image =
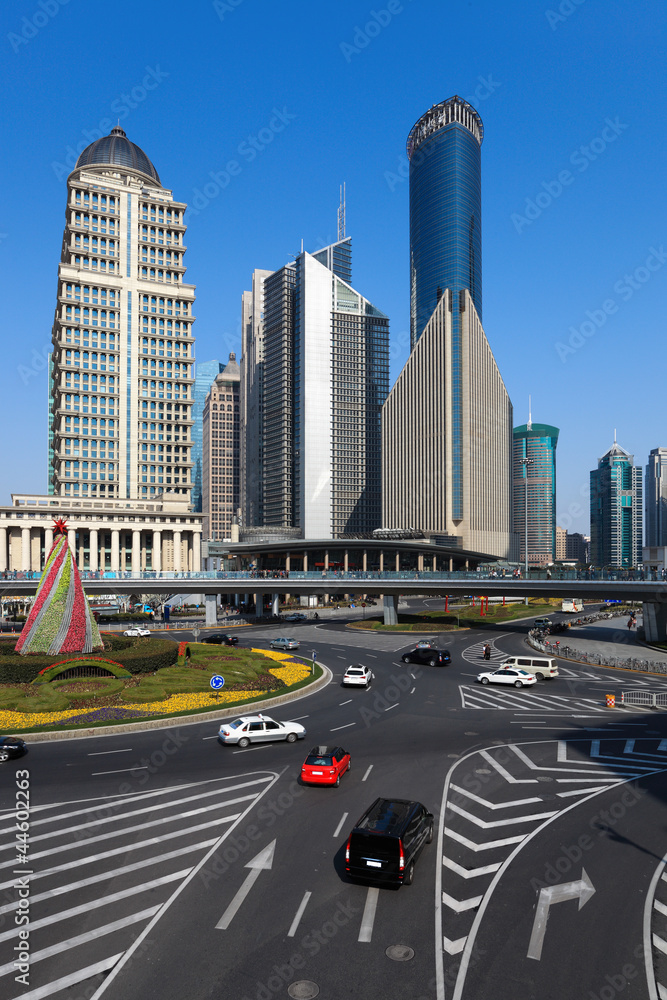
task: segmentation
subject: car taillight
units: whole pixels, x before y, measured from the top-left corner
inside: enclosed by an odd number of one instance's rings
[[[350,848],[351,834],[347,842],[345,855],[346,865],[349,865],[350,855]]]
[[[403,872],[405,865],[405,858],[402,841],[399,840],[399,871]]]
[[[330,768],[332,769],[329,769],[329,774],[332,775],[335,773],[335,769],[334,768]]]

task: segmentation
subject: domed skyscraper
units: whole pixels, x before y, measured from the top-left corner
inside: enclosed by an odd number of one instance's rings
[[[189,501],[191,488],[191,415],[194,372],[193,306],[194,286],[184,283],[185,204],[174,200],[148,156],[119,126],[84,149],[67,181],[66,219],[58,277],[58,297],[52,334],[53,350],[50,384],[50,492],[63,498],[106,501],[149,501],[164,493],[180,495],[175,499]],[[145,560],[155,568],[161,561],[162,551]],[[174,565],[182,560],[174,553]]]

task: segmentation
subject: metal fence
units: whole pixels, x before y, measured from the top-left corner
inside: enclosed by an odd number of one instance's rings
[[[590,665],[615,667],[622,669],[663,674],[667,674],[667,661],[658,661],[635,657],[627,657],[607,656],[597,653],[588,653],[566,645],[546,644],[529,635],[528,640],[532,647],[546,654],[560,658],[571,660]]]
[[[620,701],[622,705],[647,707],[658,708],[663,708],[667,706],[667,692],[659,692],[655,693],[643,691],[633,691],[631,692],[623,692],[620,697]]]

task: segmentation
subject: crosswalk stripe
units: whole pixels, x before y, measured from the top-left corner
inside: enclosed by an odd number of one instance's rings
[[[22,992],[11,1000],[45,1000],[45,998],[106,972],[113,968],[122,957],[123,951],[77,971],[69,975],[53,981],[29,992]]]

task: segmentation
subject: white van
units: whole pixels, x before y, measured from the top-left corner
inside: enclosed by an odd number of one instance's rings
[[[573,613],[582,612],[584,608],[582,599],[562,599],[562,612],[571,612]]]
[[[557,661],[554,658],[542,656],[510,656],[500,665],[503,667],[521,668],[533,674],[538,680],[555,678],[559,674]]]

